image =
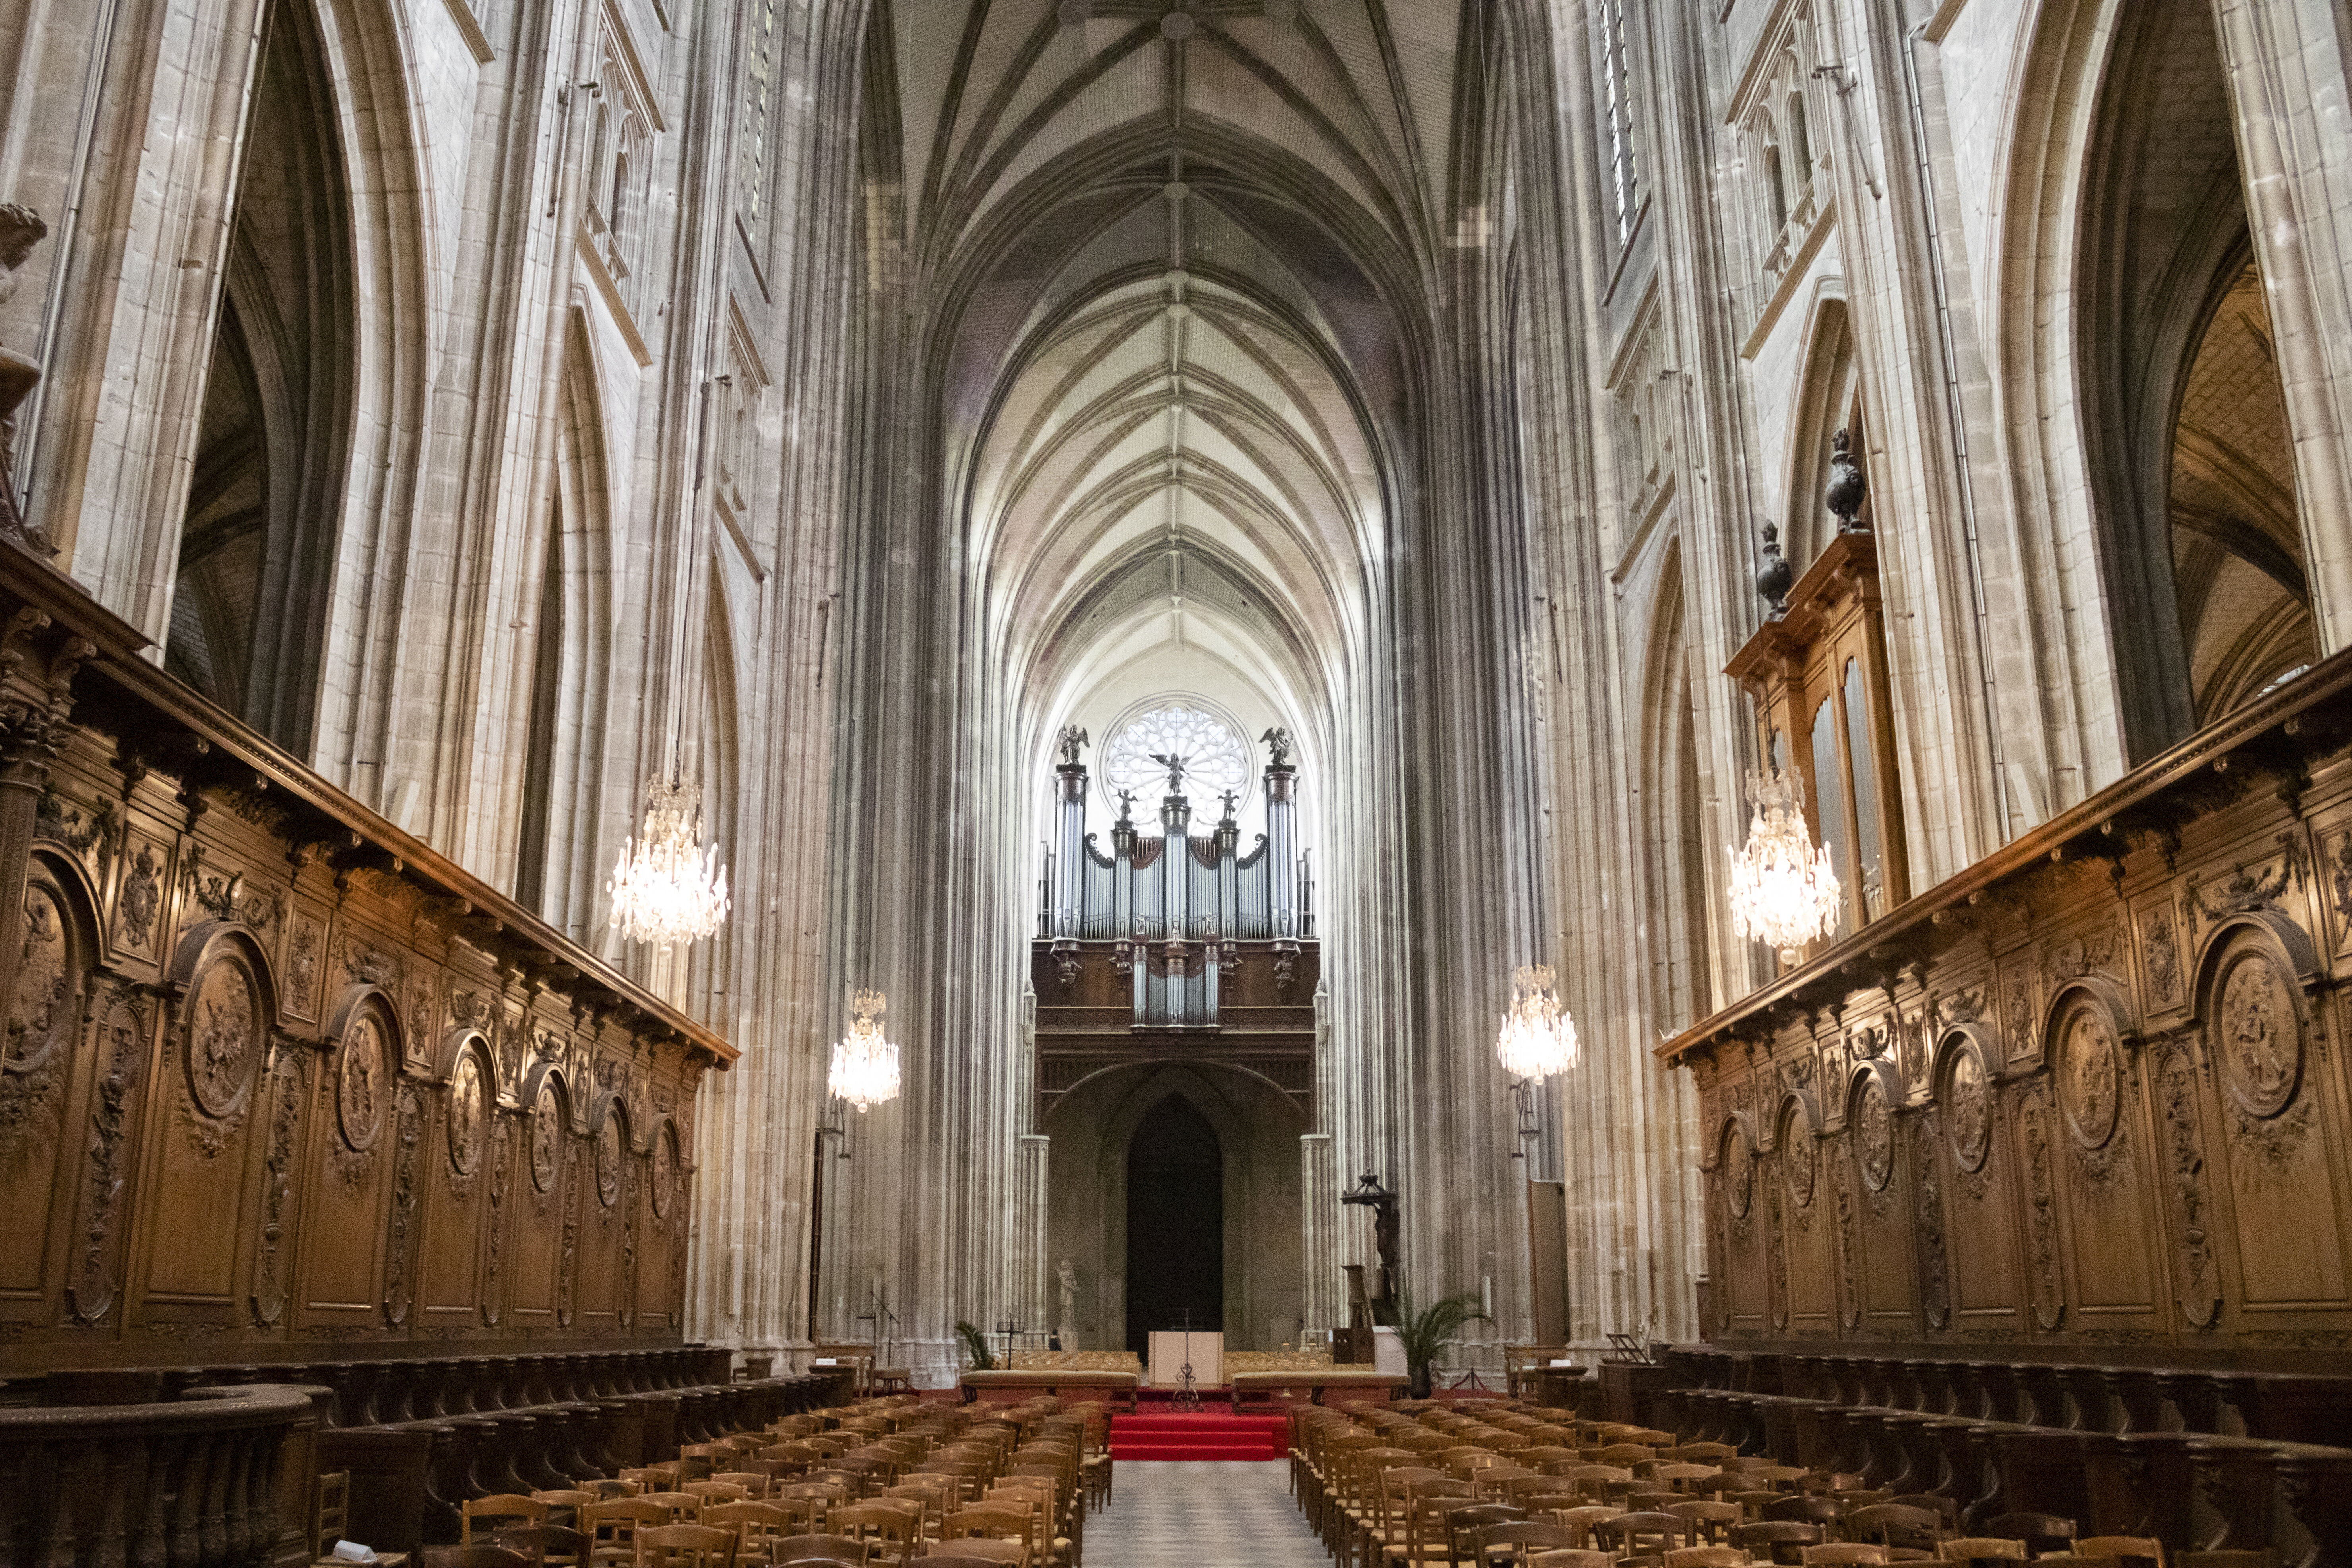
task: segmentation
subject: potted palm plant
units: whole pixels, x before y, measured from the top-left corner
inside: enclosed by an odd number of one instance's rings
[[[1429,1399],[1432,1392],[1432,1367],[1446,1343],[1470,1321],[1487,1321],[1478,1293],[1464,1292],[1442,1299],[1416,1313],[1408,1296],[1399,1294],[1397,1331],[1406,1359],[1412,1399]]]

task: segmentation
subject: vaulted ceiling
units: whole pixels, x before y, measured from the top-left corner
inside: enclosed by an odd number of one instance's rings
[[[890,148],[872,161],[874,196],[923,313],[917,352],[939,425],[939,491],[985,589],[991,631],[1040,724],[1088,678],[1172,643],[1210,647],[1300,720],[1337,708],[1380,611],[1393,512],[1414,493],[1415,387],[1429,373],[1429,306],[1450,240],[1462,6],[1445,0],[887,0],[876,12],[868,79]]]

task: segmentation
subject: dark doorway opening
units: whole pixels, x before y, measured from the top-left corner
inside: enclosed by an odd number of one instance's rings
[[[1153,1108],[1136,1129],[1129,1150],[1127,1219],[1127,1345],[1139,1353],[1147,1352],[1149,1332],[1182,1327],[1187,1310],[1193,1329],[1223,1331],[1223,1207],[1221,1145],[1214,1131],[1187,1099],[1172,1094]]]

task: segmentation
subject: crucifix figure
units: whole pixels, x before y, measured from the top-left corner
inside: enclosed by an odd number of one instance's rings
[[[1357,1186],[1342,1196],[1342,1205],[1360,1205],[1373,1210],[1375,1248],[1380,1270],[1371,1296],[1376,1316],[1393,1320],[1400,1282],[1397,1274],[1399,1230],[1397,1194],[1381,1186],[1375,1173],[1365,1173]]]

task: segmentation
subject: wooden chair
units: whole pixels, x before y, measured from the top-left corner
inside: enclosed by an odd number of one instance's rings
[[[1675,1514],[1649,1511],[1623,1513],[1597,1524],[1594,1531],[1604,1549],[1613,1549],[1619,1557],[1646,1554],[1653,1550],[1643,1543],[1655,1539],[1657,1552],[1670,1551],[1691,1544],[1693,1524]]]
[[[330,1556],[335,1543],[347,1534],[350,1486],[350,1474],[346,1469],[318,1474],[312,1493],[310,1532],[314,1560]]]
[[[1948,1538],[1937,1543],[1938,1562],[1979,1564],[1979,1563],[2024,1561],[2026,1554],[2022,1541],[2001,1538]]]
[[[2269,1549],[2250,1550],[2225,1550],[2207,1552],[2182,1552],[2173,1558],[2174,1568],[2280,1568],[2276,1552]]]
[[[1690,1521],[1694,1528],[1693,1541],[1695,1544],[1722,1546],[1730,1545],[1729,1531],[1743,1521],[1744,1516],[1740,1507],[1724,1502],[1700,1500],[1671,1502],[1663,1510]]]
[[[1849,1507],[1842,1525],[1849,1541],[1875,1542],[1892,1549],[1904,1548],[1931,1552],[1943,1534],[1941,1515],[1937,1512],[1890,1503]]]
[[[859,1541],[866,1549],[866,1561],[899,1563],[908,1561],[919,1544],[922,1507],[885,1498],[834,1510],[829,1523],[829,1531]]]
[[[1717,1442],[1696,1442],[1682,1445],[1672,1449],[1662,1451],[1661,1457],[1681,1461],[1698,1461],[1721,1466],[1738,1457],[1737,1449],[1730,1445]]]
[[[1658,1464],[1651,1471],[1648,1479],[1668,1489],[1688,1495],[1697,1495],[1696,1482],[1721,1476],[1720,1467],[1711,1464],[1678,1463]]]
[[[1493,1524],[1481,1531],[1476,1538],[1471,1561],[1495,1564],[1526,1564],[1534,1552],[1572,1550],[1576,1544],[1570,1532],[1557,1525],[1539,1521],[1523,1521]]]
[[[2122,1568],[2118,1559],[2074,1552],[2046,1553],[2033,1561],[2038,1564],[2047,1563],[2055,1568]]]
[[[942,1540],[950,1542],[970,1539],[1017,1541],[1024,1547],[1020,1564],[1028,1564],[1031,1536],[1031,1511],[1026,1506],[980,1502],[961,1508],[942,1521]]]
[[[683,1483],[678,1489],[679,1493],[698,1499],[697,1516],[711,1506],[730,1502],[750,1500],[749,1489],[739,1484],[719,1481],[714,1479]]]
[[[1445,1510],[1447,1561],[1461,1563],[1476,1563],[1479,1553],[1478,1540],[1489,1528],[1525,1521],[1526,1516],[1522,1510],[1503,1503],[1474,1503]]]
[[[492,1543],[522,1554],[532,1568],[581,1568],[589,1552],[589,1536],[576,1528],[552,1524],[509,1527],[497,1531],[492,1537]]]
[[[1736,1548],[1721,1545],[1706,1545],[1671,1550],[1664,1554],[1664,1568],[1747,1568],[1749,1560],[1745,1552]]]
[[[660,1507],[667,1512],[669,1517],[660,1522],[676,1523],[689,1523],[698,1521],[703,1500],[696,1494],[681,1490],[668,1491],[652,1491],[642,1494],[636,1500],[640,1503]]]
[[[1556,1511],[1552,1516],[1555,1522],[1577,1538],[1574,1544],[1580,1548],[1596,1545],[1594,1532],[1601,1524],[1622,1516],[1624,1510],[1604,1504],[1587,1504],[1576,1508]]]
[[[576,1528],[577,1511],[579,1508],[600,1500],[600,1494],[585,1489],[566,1489],[535,1491],[530,1494],[532,1500],[547,1506],[544,1523],[567,1528]]]
[[[764,1565],[773,1561],[775,1542],[794,1533],[799,1519],[793,1512],[769,1501],[745,1500],[715,1504],[705,1509],[701,1522],[711,1527],[731,1530],[738,1536],[735,1560],[738,1564]]]
[[[635,1561],[635,1532],[639,1528],[673,1522],[669,1510],[658,1504],[648,1504],[643,1498],[614,1499],[585,1506],[579,1511],[577,1527],[590,1538],[590,1563],[599,1568]]]
[[[494,1494],[483,1498],[463,1501],[460,1505],[461,1544],[473,1544],[477,1521],[502,1521],[511,1523],[536,1525],[545,1522],[549,1506],[529,1496],[515,1494]],[[483,1532],[487,1534],[499,1526],[488,1524]]]
[[[1803,1548],[1802,1562],[1806,1568],[1848,1568],[1852,1565],[1885,1564],[1889,1561],[1887,1548],[1871,1543],[1829,1543]]]
[[[803,1535],[781,1538],[776,1544],[777,1557],[773,1560],[779,1568],[791,1563],[837,1563],[861,1568],[866,1560],[862,1543],[845,1537],[826,1535]]]
[[[591,1494],[596,1501],[605,1501],[624,1498],[634,1498],[641,1494],[644,1486],[640,1482],[612,1478],[584,1480],[577,1483],[577,1489]]]
[[[1764,1518],[1769,1521],[1790,1521],[1822,1525],[1825,1533],[1840,1531],[1845,1511],[1845,1504],[1834,1498],[1817,1495],[1798,1495],[1780,1498],[1766,1509]]]
[[[2031,1558],[2070,1548],[2078,1534],[2075,1521],[2061,1516],[2032,1512],[2012,1512],[1987,1521],[1983,1528],[1988,1535],[2022,1541]]]
[[[1577,1549],[1538,1552],[1529,1559],[1529,1568],[1615,1568],[1614,1560],[1605,1552]]]
[[[519,1552],[485,1542],[478,1544],[428,1545],[422,1547],[418,1553],[421,1568],[527,1568],[526,1560]]]
[[[966,1568],[966,1564],[1018,1565],[1025,1561],[1025,1548],[1019,1542],[975,1538],[935,1543],[927,1550],[923,1561],[936,1561],[944,1568]]]
[[[773,1484],[773,1477],[769,1473],[746,1469],[714,1473],[709,1481],[696,1485],[731,1485],[741,1489],[743,1496],[729,1500],[763,1500]]]
[[[2129,1568],[2167,1568],[2167,1559],[2163,1544],[2156,1539],[2115,1535],[2080,1538],[2074,1543],[2074,1552],[2082,1556],[2115,1558],[2126,1564]]]
[[[1755,1521],[1735,1527],[1730,1533],[1731,1543],[1748,1553],[1755,1561],[1783,1564],[1801,1563],[1802,1549],[1822,1543],[1825,1530],[1819,1524],[1797,1521]]]

